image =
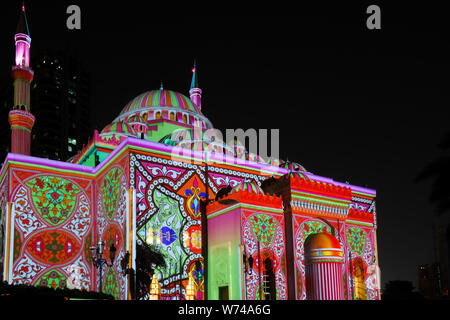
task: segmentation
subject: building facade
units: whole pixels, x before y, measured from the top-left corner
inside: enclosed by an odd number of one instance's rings
[[[129,277],[124,275],[123,261],[135,269],[137,245],[144,242],[151,245],[164,256],[165,266],[156,269],[152,284],[158,290],[140,298],[179,299],[196,299],[297,300],[312,299],[327,300],[380,299],[377,245],[376,202],[375,190],[343,183],[309,172],[301,164],[275,159],[267,160],[246,151],[240,139],[225,143],[202,111],[201,91],[194,66],[189,96],[162,88],[145,92],[130,100],[116,118],[100,132],[95,131],[88,144],[67,162],[31,156],[28,149],[33,128],[28,121],[11,121],[11,131],[20,130],[29,133],[11,139],[12,151],[7,155],[0,172],[2,278],[10,283],[60,287],[69,286],[89,290],[101,290],[120,299],[129,299]],[[116,249],[116,258],[111,266],[105,266],[101,273],[93,264],[90,248],[100,242],[104,243],[104,256],[108,257],[113,244]],[[16,95],[28,95],[30,80],[24,87],[14,83]],[[20,116],[31,119],[32,106],[26,105]],[[12,70],[33,71],[17,62]],[[26,20],[24,7],[20,17]]]

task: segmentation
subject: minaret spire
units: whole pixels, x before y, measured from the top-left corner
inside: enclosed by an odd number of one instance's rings
[[[24,4],[23,3],[21,10],[15,36],[15,44],[16,50],[15,59],[15,63],[12,67],[11,75],[14,80],[14,104],[9,114],[8,120],[10,124],[11,132],[11,152],[30,155],[31,130],[34,124],[35,118],[30,111],[30,85],[34,77],[34,73],[30,66],[30,48],[31,42]]]
[[[16,31],[16,35],[17,34],[21,33],[30,36],[30,34],[27,20],[26,16],[25,5],[23,0],[22,4],[21,11],[20,13]]]
[[[193,103],[201,110],[201,99],[202,91],[199,87],[198,80],[198,74],[197,67],[195,59],[194,60],[194,65],[192,69],[192,77],[190,89],[189,94],[190,92],[190,98]]]

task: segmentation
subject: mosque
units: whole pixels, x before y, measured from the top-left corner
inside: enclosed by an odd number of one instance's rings
[[[141,243],[150,244],[164,256],[166,267],[156,269],[148,293],[139,299],[192,300],[208,299],[265,300],[331,300],[380,299],[375,190],[336,181],[310,172],[298,163],[274,159],[268,161],[248,151],[240,141],[230,144],[207,134],[214,128],[212,122],[203,115],[202,94],[195,65],[188,95],[163,88],[147,91],[131,99],[117,116],[101,132],[95,131],[89,143],[75,156],[65,162],[30,156],[30,137],[35,119],[30,101],[30,87],[34,73],[30,66],[30,39],[25,10],[22,6],[15,40],[16,56],[11,72],[14,83],[14,102],[9,113],[11,136],[11,151],[3,161],[0,174],[1,242],[2,279],[12,284],[27,284],[35,286],[69,287],[92,291],[101,290],[121,300],[130,299],[130,277],[125,275],[121,261],[126,260],[130,269],[136,268],[136,246]],[[99,267],[91,252],[94,248],[108,263]],[[111,252],[115,255],[112,263],[109,259]]]

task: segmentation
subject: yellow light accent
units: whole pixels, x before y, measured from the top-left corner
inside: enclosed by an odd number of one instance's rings
[[[156,273],[154,273],[152,279],[152,281],[150,285],[150,291],[149,300],[159,300],[159,299],[161,292],[161,287],[158,280]]]
[[[308,255],[312,257],[325,256],[336,256],[343,257],[343,252],[341,251],[324,250],[322,251],[313,251]]]
[[[154,228],[150,227],[147,232],[147,235],[146,240],[147,244],[148,244],[152,245],[154,241],[153,238],[153,229]]]
[[[188,284],[186,290],[187,296],[187,300],[194,300],[195,290],[195,285],[194,280],[192,275],[189,275],[189,279]]]

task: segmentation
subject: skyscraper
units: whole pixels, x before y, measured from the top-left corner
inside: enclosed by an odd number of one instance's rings
[[[36,56],[33,60],[35,71],[35,79],[31,91],[31,99],[34,111],[39,120],[36,124],[32,139],[32,146],[31,155],[40,157],[58,160],[66,160],[75,154],[88,139],[91,134],[89,116],[89,77],[83,70],[78,60],[66,53],[46,51]]]

